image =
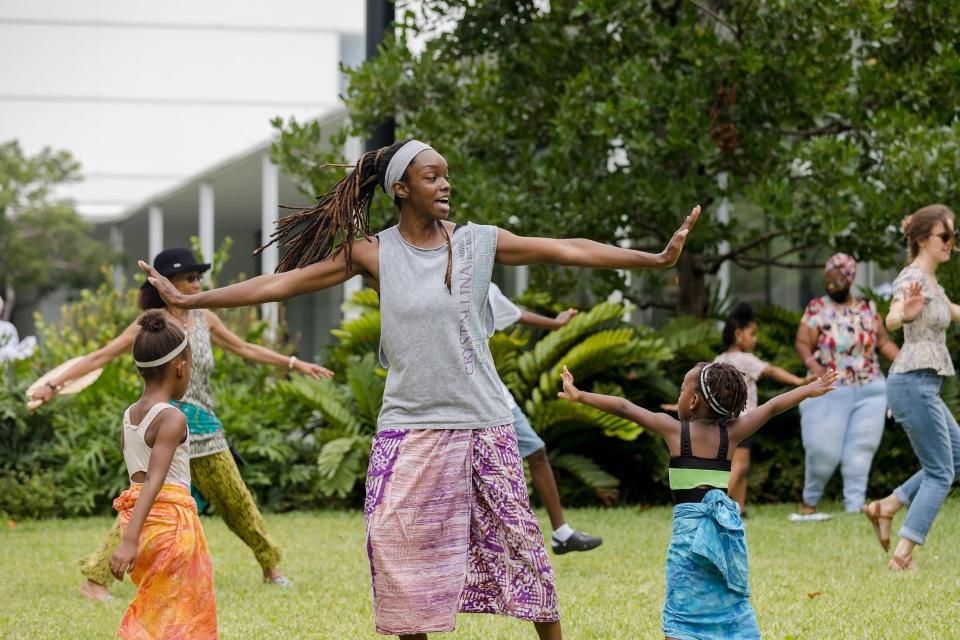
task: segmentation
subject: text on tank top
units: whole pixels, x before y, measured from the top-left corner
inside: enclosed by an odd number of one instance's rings
[[[396,225],[378,234],[381,325],[380,361],[388,371],[378,429],[466,429],[485,428],[512,423],[512,414],[506,403],[488,344],[493,331],[493,313],[487,296],[496,253],[498,229],[494,226],[467,224],[454,229],[451,239],[453,247],[452,295],[444,283],[448,257],[446,242],[437,248],[425,249],[406,243]]]

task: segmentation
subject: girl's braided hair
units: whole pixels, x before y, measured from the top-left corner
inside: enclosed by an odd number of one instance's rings
[[[740,372],[730,364],[724,363],[712,363],[700,362],[696,367],[697,374],[695,378],[698,389],[702,397],[710,396],[728,415],[720,415],[707,403],[708,408],[718,417],[726,419],[733,419],[739,416],[745,408],[747,400],[747,391],[746,384]],[[703,389],[700,385],[700,372],[709,365],[705,378],[705,383],[708,389]]]
[[[276,271],[283,272],[303,267],[320,261],[340,251],[344,251],[347,270],[352,268],[352,246],[359,233],[364,239],[370,236],[369,209],[378,184],[385,191],[386,171],[392,157],[409,141],[405,140],[363,154],[350,172],[323,195],[318,197],[315,205],[305,208],[278,220],[270,241],[253,252],[255,256],[274,243],[287,250],[279,262]],[[445,280],[448,291],[452,293],[452,241],[442,222],[441,227],[447,243],[448,259]],[[396,196],[393,201],[399,210],[401,200]]]

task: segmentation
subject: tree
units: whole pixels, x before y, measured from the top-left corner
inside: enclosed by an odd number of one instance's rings
[[[0,144],[0,273],[5,301],[2,319],[10,319],[17,300],[25,291],[34,296],[40,296],[62,285],[83,286],[95,284],[103,278],[99,266],[110,259],[110,253],[103,244],[90,238],[92,226],[81,219],[70,202],[57,197],[56,190],[59,186],[79,179],[79,165],[68,152],[45,149],[33,156],[26,156],[17,140]]]
[[[520,233],[586,237],[659,251],[686,212],[699,201],[706,211],[677,267],[678,287],[661,274],[659,286],[645,288],[654,303],[675,304],[679,311],[703,315],[707,302],[706,278],[729,260],[745,268],[820,266],[818,252],[842,250],[889,267],[903,255],[898,221],[906,214],[930,202],[956,202],[960,173],[960,82],[960,5],[954,2],[787,2],[771,0],[554,0],[545,11],[536,0],[424,0],[421,14],[403,13],[401,38],[382,47],[380,54],[352,71],[346,99],[351,119],[349,133],[361,136],[389,117],[398,121],[398,134],[426,139],[448,157],[458,218],[502,225]],[[274,151],[284,167],[318,191],[335,177],[318,171],[319,128],[289,121]],[[407,45],[439,16],[459,17],[450,31],[434,36],[416,56]],[[591,276],[600,292],[621,284],[599,274]],[[725,201],[729,206],[729,222],[716,215]]]

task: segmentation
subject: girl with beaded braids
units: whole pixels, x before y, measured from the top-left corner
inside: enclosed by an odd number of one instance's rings
[[[812,382],[777,396],[754,409],[742,414],[747,402],[747,387],[739,370],[727,363],[699,363],[684,376],[677,408],[679,420],[665,413],[654,413],[618,397],[580,391],[566,366],[562,372],[563,390],[557,395],[564,400],[583,403],[635,422],[665,439],[670,452],[669,480],[674,503],[673,532],[666,561],[666,594],[663,611],[663,631],[667,639],[748,640],[761,637],[749,596],[747,546],[739,506],[727,494],[734,448],[776,415],[799,404],[803,399],[821,396],[831,391],[840,374],[831,371]]]
[[[519,237],[494,226],[449,223],[451,188],[444,157],[426,144],[413,139],[362,155],[353,170],[313,206],[279,221],[272,239],[287,250],[276,273],[194,295],[183,295],[144,262],[140,264],[168,304],[177,307],[233,307],[280,300],[333,286],[359,274],[379,291],[381,300],[381,363],[389,370],[367,477],[365,515],[377,632],[424,639],[428,632],[453,630],[457,611],[505,614],[533,622],[540,638],[561,638],[554,577],[538,523],[530,507],[510,411],[504,397],[487,343],[494,329],[487,293],[494,263],[517,265],[540,263],[608,269],[667,268],[675,263],[701,209],[696,206],[662,253],[652,254],[584,240]],[[369,205],[379,184],[399,208],[399,224],[372,236],[369,224]]]

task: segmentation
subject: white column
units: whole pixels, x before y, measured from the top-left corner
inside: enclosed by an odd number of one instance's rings
[[[718,288],[718,299],[722,300],[727,296],[731,285],[731,265],[730,261],[725,261],[720,267],[717,274]],[[717,211],[717,220],[724,224],[730,222],[730,211],[731,209],[729,199],[724,195],[721,199]],[[724,171],[717,175],[718,186],[722,191],[726,191],[727,185],[727,175]],[[729,241],[723,239],[718,245],[718,253],[721,255],[728,253],[731,247]]]
[[[261,246],[269,242],[278,216],[279,204],[279,176],[277,167],[270,160],[269,155],[263,154],[261,168]],[[276,244],[266,248],[261,254],[261,274],[270,274],[274,272],[279,262],[279,250]],[[264,303],[261,308],[262,317],[268,322],[271,337],[275,336],[279,315],[277,303]]]
[[[164,243],[163,234],[163,214],[162,209],[158,206],[154,205],[149,208],[148,213],[148,237],[149,259],[152,263],[153,259],[163,250]]]
[[[200,247],[202,255],[201,262],[211,262],[215,251],[214,218],[215,214],[214,201],[214,186],[208,182],[203,182],[199,185],[198,204],[198,224]]]
[[[515,270],[515,288],[514,295],[519,295],[526,291],[529,286],[529,269],[528,265],[520,265]]]
[[[124,240],[122,227],[116,223],[109,226],[109,240],[111,249],[118,254],[122,253],[124,248]],[[113,269],[113,281],[115,290],[120,293],[124,277],[124,271],[122,265],[117,264]]]

